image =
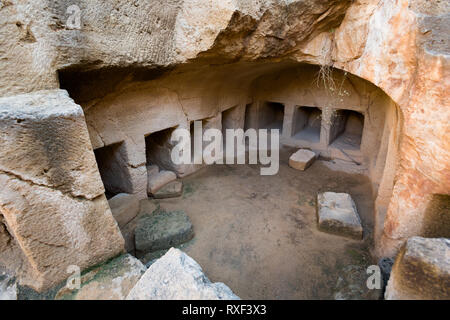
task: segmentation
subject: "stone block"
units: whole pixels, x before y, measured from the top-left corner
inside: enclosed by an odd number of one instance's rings
[[[188,241],[193,238],[194,234],[192,223],[187,215],[182,211],[174,211],[168,212],[164,210],[158,210],[151,214],[143,216],[138,220],[135,235],[136,249],[138,253],[142,254],[158,250],[165,249],[181,244]]]
[[[319,230],[330,233],[348,237],[360,240],[363,236],[363,228],[354,202],[349,194],[343,193],[326,192],[318,194],[317,201],[317,208],[318,224]]]
[[[38,291],[43,291],[59,283],[69,276],[66,271],[69,265],[77,265],[83,270],[123,252],[124,241],[108,205],[90,141],[82,109],[71,100],[65,90],[50,90],[3,98],[0,98],[0,179],[0,211],[9,232],[23,252],[24,262],[20,270],[16,270],[21,285],[28,286]]]
[[[289,161],[289,166],[295,169],[303,171],[307,169],[315,160],[317,156],[314,152],[306,149],[301,149],[299,150],[290,156]]]
[[[397,256],[386,288],[385,299],[390,300],[450,300],[450,239],[444,238],[431,238],[413,237],[408,239]]]

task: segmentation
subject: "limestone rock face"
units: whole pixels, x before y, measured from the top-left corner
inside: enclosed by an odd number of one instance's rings
[[[293,168],[301,171],[305,170],[313,163],[317,156],[316,155],[313,151],[308,150],[304,149],[301,149],[290,156],[289,161],[289,165]]]
[[[127,296],[127,300],[235,300],[240,299],[224,283],[211,283],[202,270],[200,266],[190,257],[178,249],[171,248],[164,256],[152,264]]]
[[[123,239],[108,206],[90,142],[82,110],[70,99],[65,91],[54,90],[0,99],[0,182],[2,186],[0,193],[0,211],[11,235],[19,245],[25,258],[22,268],[19,272],[20,283],[40,291],[58,283],[68,277],[66,270],[69,265],[77,265],[82,269],[99,263],[123,251]]]
[[[137,223],[135,234],[136,250],[141,253],[145,253],[169,248],[183,243],[190,240],[194,235],[193,226],[188,216],[182,211],[174,211],[168,212],[164,210],[158,210],[149,215],[142,216]]]
[[[343,193],[326,192],[324,193],[320,193],[317,198],[317,205],[318,225],[320,230],[331,233],[358,239],[362,239],[363,234],[363,230],[356,206],[349,194]]]
[[[127,155],[136,155],[125,162],[126,172],[134,180],[129,192],[146,195],[145,144],[143,137],[156,131],[179,126],[189,127],[190,121],[214,117],[220,112],[235,106],[244,107],[251,100],[246,90],[259,75],[290,67],[283,62],[319,64],[327,69],[333,67],[366,80],[378,87],[392,100],[392,129],[387,141],[385,155],[375,162],[387,165],[379,169],[380,180],[376,203],[376,247],[378,256],[394,256],[408,237],[421,234],[424,227],[423,216],[434,195],[450,194],[448,126],[450,110],[447,106],[449,87],[449,49],[448,29],[450,10],[449,1],[407,0],[392,1],[366,0],[279,0],[247,1],[157,0],[153,1],[95,0],[79,3],[81,22],[80,29],[69,26],[68,1],[11,0],[0,3],[0,41],[2,49],[0,63],[0,96],[9,96],[74,84],[64,80],[64,73],[83,71],[89,74],[70,92],[83,104],[93,147],[97,148],[123,142]],[[57,170],[49,173],[50,181],[41,172],[40,158],[36,158],[34,182],[55,185],[62,189],[91,178],[91,168],[73,169],[84,173],[79,177],[61,177]],[[166,77],[158,83],[147,83],[137,69],[156,70],[149,78],[157,78],[170,68],[181,67],[177,77]],[[94,195],[100,184],[85,183],[85,187],[73,191]],[[107,69],[119,73],[114,77],[103,77],[101,82],[94,76],[97,71]],[[373,96],[361,96],[360,105],[370,105]],[[195,167],[186,167],[177,171],[179,176],[193,172]],[[18,156],[16,170],[24,167]],[[54,167],[67,166],[61,161]]]
[[[65,286],[56,294],[55,299],[60,300],[124,300],[130,291],[147,269],[139,260],[128,254],[125,254],[97,267],[81,276],[81,287],[77,290],[71,290]]]
[[[409,237],[422,234],[424,213],[434,194],[450,194],[449,164],[450,150],[448,139],[444,138],[448,130],[449,108],[445,106],[450,86],[449,77],[450,64],[449,59],[448,32],[444,32],[450,18],[450,6],[448,1],[403,0],[398,2],[386,1],[356,1],[334,34],[332,55],[335,67],[341,68],[369,80],[383,90],[394,100],[402,117],[402,127],[397,134],[402,137],[397,154],[390,151],[389,155],[399,159],[387,168],[385,178],[379,189],[380,198],[376,204],[377,215],[385,216],[380,238],[376,240],[376,251],[379,256],[393,256]]]
[[[1,4],[0,29],[3,48],[11,48],[5,52],[0,67],[4,72],[0,95],[9,95],[58,87],[58,82],[55,71],[70,66],[87,65],[91,68],[112,67],[124,67],[138,65],[145,67],[166,66],[182,63],[196,57],[201,53],[212,53],[217,52],[230,58],[238,56],[274,56],[284,53],[304,40],[318,29],[336,26],[343,16],[351,1],[318,0],[284,1],[280,0],[250,1],[223,1],[183,0],[157,1],[137,0],[133,2],[117,0],[107,2],[96,0],[80,3],[77,9],[80,15],[80,26],[73,25],[73,17],[67,10],[73,3],[62,1],[27,0],[22,2],[8,1]],[[296,27],[290,28],[284,23],[285,18]],[[232,47],[226,48],[231,39],[237,42]],[[243,43],[249,43],[248,47],[243,47]]]
[[[450,240],[445,238],[431,238],[413,237],[408,240],[399,253],[395,261],[386,289],[385,298],[390,300],[431,299],[433,300],[438,299],[446,300],[450,299]]]

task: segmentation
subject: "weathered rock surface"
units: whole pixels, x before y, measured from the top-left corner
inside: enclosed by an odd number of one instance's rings
[[[363,230],[359,216],[354,202],[349,194],[343,193],[326,192],[324,193],[319,193],[317,199],[317,213],[319,230],[356,239],[362,239],[363,235]]]
[[[433,238],[411,237],[406,243],[400,251],[395,261],[385,293],[385,299],[392,300],[428,299],[437,300],[450,300],[450,240],[445,238]]]
[[[39,92],[7,98],[0,98],[0,183],[3,187],[0,191],[0,212],[8,229],[22,251],[25,260],[21,270],[17,270],[20,284],[29,286],[39,291],[46,289],[65,279],[67,266],[76,265],[83,269],[99,263],[123,251],[123,239],[109,208],[95,160],[82,110],[63,90]]]
[[[154,193],[153,196],[156,199],[161,199],[178,197],[182,195],[183,189],[183,183],[180,181],[172,181]]]
[[[202,270],[200,266],[190,257],[178,249],[171,248],[164,256],[153,263],[129,293],[126,300],[235,300],[240,299],[224,283],[211,283]]]
[[[98,172],[96,163],[87,131],[85,120],[81,107],[76,105],[65,90],[49,90],[11,97],[0,98],[0,141],[2,146],[0,156],[0,168],[1,172],[36,185],[55,189],[74,197],[81,197],[92,200],[105,192]]]
[[[121,193],[108,200],[109,205],[113,216],[117,222],[120,228],[124,227],[126,224],[137,216],[139,211],[139,198],[135,195]]]
[[[94,268],[81,276],[81,287],[77,290],[72,290],[66,287],[63,288],[56,294],[55,299],[60,300],[124,300],[130,291],[147,269],[139,260],[128,254],[125,254]]]
[[[163,170],[162,171],[148,175],[148,187],[147,191],[149,195],[153,195],[160,189],[169,183],[176,180],[177,177],[175,173],[171,171]]]
[[[317,157],[315,153],[312,151],[305,149],[301,149],[290,156],[289,161],[289,166],[290,166],[295,169],[300,170],[302,171],[307,169],[314,161]]]
[[[20,2],[4,0],[0,6],[0,33],[3,47],[8,49],[3,52],[0,67],[3,72],[0,87],[0,95],[4,96],[59,87],[58,70],[61,84],[74,84],[64,80],[64,74],[75,70],[90,71],[73,91],[85,108],[93,143],[98,145],[128,141],[139,143],[138,138],[155,131],[182,124],[189,125],[189,121],[214,116],[218,112],[235,105],[245,106],[248,96],[241,88],[247,88],[253,77],[260,76],[248,68],[245,72],[250,78],[241,82],[243,66],[228,63],[232,61],[249,62],[263,60],[274,65],[259,65],[259,69],[272,73],[281,56],[292,62],[334,67],[367,80],[383,90],[392,100],[394,114],[398,114],[402,121],[393,121],[391,133],[385,137],[390,141],[376,163],[387,165],[375,169],[380,184],[376,206],[377,228],[376,243],[379,256],[393,256],[409,237],[420,234],[423,227],[423,216],[433,194],[449,194],[449,165],[448,128],[449,108],[445,108],[449,87],[449,43],[447,30],[450,8],[447,1],[407,0],[393,1],[363,0],[354,1],[314,0],[221,1],[181,0],[149,2],[145,0],[131,2],[95,0],[83,3],[81,29],[68,27],[67,1],[24,0]],[[147,94],[123,91],[120,95],[115,91],[103,101],[97,100],[128,77],[128,67],[147,68],[164,67],[205,61],[208,65],[190,66],[197,74],[189,75],[184,83],[178,79],[170,79],[159,85],[137,85]],[[141,165],[130,170],[141,182],[146,181],[143,156],[131,165]],[[91,75],[103,68],[120,73],[115,77],[104,77],[102,81]],[[209,75],[210,61],[227,63],[226,67]],[[179,89],[202,78],[201,85],[193,85],[183,92]],[[138,125],[136,119],[148,118],[150,123]],[[223,79],[234,85],[226,92]],[[145,194],[146,183],[141,183],[138,192]],[[218,100],[216,91],[208,88],[223,89]],[[374,102],[365,98],[360,103],[369,105]],[[131,133],[121,129],[125,126],[134,128]],[[206,91],[214,92],[214,96],[200,94]],[[92,88],[99,82],[106,82],[103,86]],[[206,82],[212,86],[205,89]]]
[[[192,224],[188,216],[182,211],[172,211],[158,210],[149,215],[145,215],[139,218],[135,232],[135,236],[136,250],[141,254],[169,248],[186,242],[193,238],[194,232]]]

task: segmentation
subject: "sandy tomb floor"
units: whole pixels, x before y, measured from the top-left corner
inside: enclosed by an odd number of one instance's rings
[[[316,161],[310,168],[303,172],[288,167],[288,157],[295,149],[283,149],[280,154],[280,170],[276,176],[260,176],[259,165],[220,165],[208,166],[196,173],[183,179],[184,191],[183,197],[156,201],[169,210],[183,209],[193,222],[196,237],[181,248],[201,265],[207,276],[214,282],[224,282],[242,299],[375,299],[379,293],[367,289],[366,282],[367,278],[366,267],[374,263],[369,254],[373,221],[373,203],[370,180],[363,175],[331,170],[325,161]],[[318,231],[316,225],[315,196],[320,191],[348,192],[353,197],[364,225],[364,241],[356,241]]]

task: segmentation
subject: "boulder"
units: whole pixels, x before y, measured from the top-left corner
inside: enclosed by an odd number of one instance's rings
[[[203,272],[199,264],[190,257],[178,249],[171,248],[164,256],[151,265],[138,282],[132,289],[127,297],[127,300],[237,300],[240,298],[234,294],[229,287],[222,283],[212,283]]]
[[[124,227],[127,223],[137,216],[139,211],[139,197],[131,194],[121,193],[108,200],[113,216],[116,220],[120,228]]]
[[[444,238],[431,238],[413,237],[408,239],[397,256],[389,279],[385,294],[385,299],[390,300],[410,300],[414,299],[425,300],[450,300],[450,239]]]
[[[148,186],[147,191],[149,195],[153,195],[154,194],[160,189],[164,186],[171,182],[176,180],[177,178],[176,174],[175,173],[171,171],[164,170],[157,173],[151,174],[153,175],[148,176]]]
[[[72,290],[65,286],[56,294],[55,299],[60,300],[124,300],[130,291],[146,270],[145,266],[137,259],[127,253],[111,260],[101,265],[94,268],[81,276],[81,285],[79,290]]]
[[[38,291],[43,291],[63,281],[67,277],[66,268],[71,265],[76,265],[83,269],[96,265],[124,251],[124,241],[116,222],[112,215],[107,201],[89,136],[82,108],[73,101],[65,90],[49,90],[15,96],[0,98],[0,190],[0,213],[4,219],[4,223],[23,253],[24,261],[20,270],[15,270],[21,285],[29,286]]]
[[[326,192],[324,193],[319,193],[317,199],[317,206],[318,226],[319,230],[330,233],[348,237],[360,240],[363,236],[363,228],[354,202],[349,194],[343,193]]]
[[[317,157],[316,153],[312,151],[305,149],[301,149],[296,152],[290,156],[289,161],[289,166],[295,169],[303,171],[307,169],[315,160]]]
[[[143,254],[163,249],[169,249],[170,247],[179,245],[192,239],[194,235],[193,226],[188,216],[182,211],[172,211],[158,210],[149,215],[145,215],[139,218],[135,232],[135,238],[136,250],[139,254]]]
[[[154,199],[161,199],[178,197],[182,195],[183,189],[183,183],[180,181],[172,181],[153,194]]]

